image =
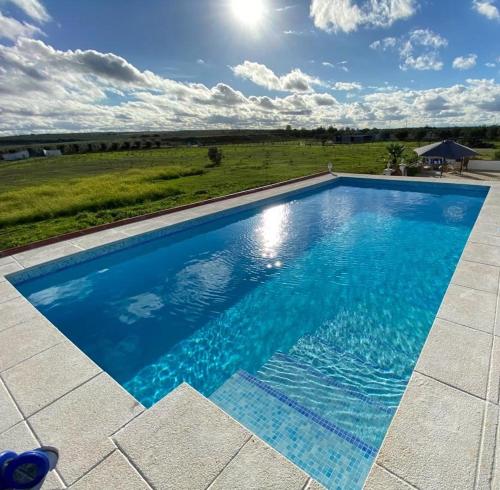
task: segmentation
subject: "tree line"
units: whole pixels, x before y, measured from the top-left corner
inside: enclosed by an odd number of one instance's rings
[[[116,133],[116,140],[111,139],[109,133],[105,140],[64,142],[56,143],[52,141],[45,144],[41,140],[34,144],[7,146],[9,142],[8,138],[2,138],[3,148],[0,152],[18,151],[24,149],[30,151],[31,156],[37,156],[41,154],[43,149],[58,149],[64,154],[72,154],[98,152],[107,152],[143,150],[183,146],[211,146],[228,144],[277,143],[298,140],[312,140],[325,144],[330,140],[334,143],[345,143],[343,136],[365,136],[367,141],[401,141],[430,142],[451,139],[455,140],[463,144],[477,148],[493,147],[492,141],[500,140],[500,125],[474,127],[431,127],[383,129],[379,128],[368,128],[360,129],[353,127],[337,128],[333,126],[325,127],[321,126],[313,129],[295,128],[289,125],[285,128],[270,130],[246,130],[244,135],[241,130],[230,131],[217,135],[202,131],[197,132],[196,136],[163,137],[160,133],[141,134],[136,136]]]

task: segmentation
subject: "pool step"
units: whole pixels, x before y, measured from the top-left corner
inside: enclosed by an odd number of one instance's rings
[[[276,353],[261,369],[257,374],[258,378],[305,407],[331,421],[356,436],[376,447],[381,445],[387,428],[396,409],[379,402],[373,397],[367,396],[351,386],[338,381],[337,377],[326,375],[309,364],[305,363],[296,357],[280,353]]]
[[[361,489],[375,457],[377,448],[297,402],[276,388],[244,371],[239,371],[214,392],[210,399],[225,411],[317,480],[328,488],[356,490]]]
[[[290,350],[289,356],[299,363],[310,366],[341,385],[366,396],[375,401],[387,407],[397,408],[411,374],[411,369],[406,372],[400,372],[388,367],[377,366],[350,353],[340,351],[335,345],[328,343],[316,336],[310,335],[301,338]]]

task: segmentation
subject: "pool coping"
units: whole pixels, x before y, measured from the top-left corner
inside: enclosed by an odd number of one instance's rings
[[[74,256],[85,250],[95,250],[129,239],[221,214],[237,212],[272,198],[278,198],[330,183],[335,177],[320,175],[225,198],[81,235],[0,258],[0,407],[6,415],[0,425],[0,441],[24,440],[26,445],[47,444],[59,445],[72,458],[62,459],[58,473],[51,476],[51,488],[90,488],[98,482],[109,487],[119,483],[117,474],[123,474],[139,488],[206,488],[255,477],[268,467],[266,478],[277,488],[322,488],[317,483],[187,385],[183,385],[147,410],[66,338],[4,279],[9,274]],[[498,318],[500,267],[500,182],[469,182],[490,189],[403,398],[365,485],[366,489],[387,488],[436,488],[436,479],[440,479],[439,488],[484,488],[500,475],[500,451],[496,454],[497,429],[499,425],[500,343],[500,322]],[[164,458],[180,451],[184,457],[162,475],[155,471],[155,456],[158,446],[172,449]],[[204,423],[213,420],[222,437],[217,448],[206,448],[199,442],[207,428],[196,417],[197,410],[204,413]],[[337,174],[342,177],[380,180],[468,185],[464,181]],[[152,446],[148,427],[157,425],[155,435],[168,425],[166,417],[185,421],[184,438],[171,428]],[[466,370],[468,351],[476,354],[478,367]],[[209,465],[215,473],[202,469],[213,457],[214,450],[221,455],[217,462]],[[474,302],[485,300],[488,312],[474,311]],[[89,437],[77,437],[89,422],[93,428]],[[199,484],[193,486],[193,463],[199,468]],[[499,276],[495,288],[485,278],[495,273]],[[457,373],[447,371],[448,365],[457,366]],[[40,384],[43,392],[41,405],[39,391],[34,384]],[[204,435],[213,439],[215,434],[208,432]]]

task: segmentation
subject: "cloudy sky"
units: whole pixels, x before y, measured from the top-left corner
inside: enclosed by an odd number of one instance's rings
[[[251,127],[260,128],[330,126],[385,127],[427,125],[464,125],[500,123],[500,0],[69,0],[0,0],[0,134],[66,131],[186,129]]]

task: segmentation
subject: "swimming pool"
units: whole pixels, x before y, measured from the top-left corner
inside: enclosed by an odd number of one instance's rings
[[[485,196],[485,188],[434,184],[415,184],[342,178],[327,186],[203,223],[163,237],[154,232],[139,243],[42,275],[22,274],[13,279],[18,289],[65,334],[146,406],[150,406],[185,380],[329,488],[360,488],[402,395],[447,286]]]

